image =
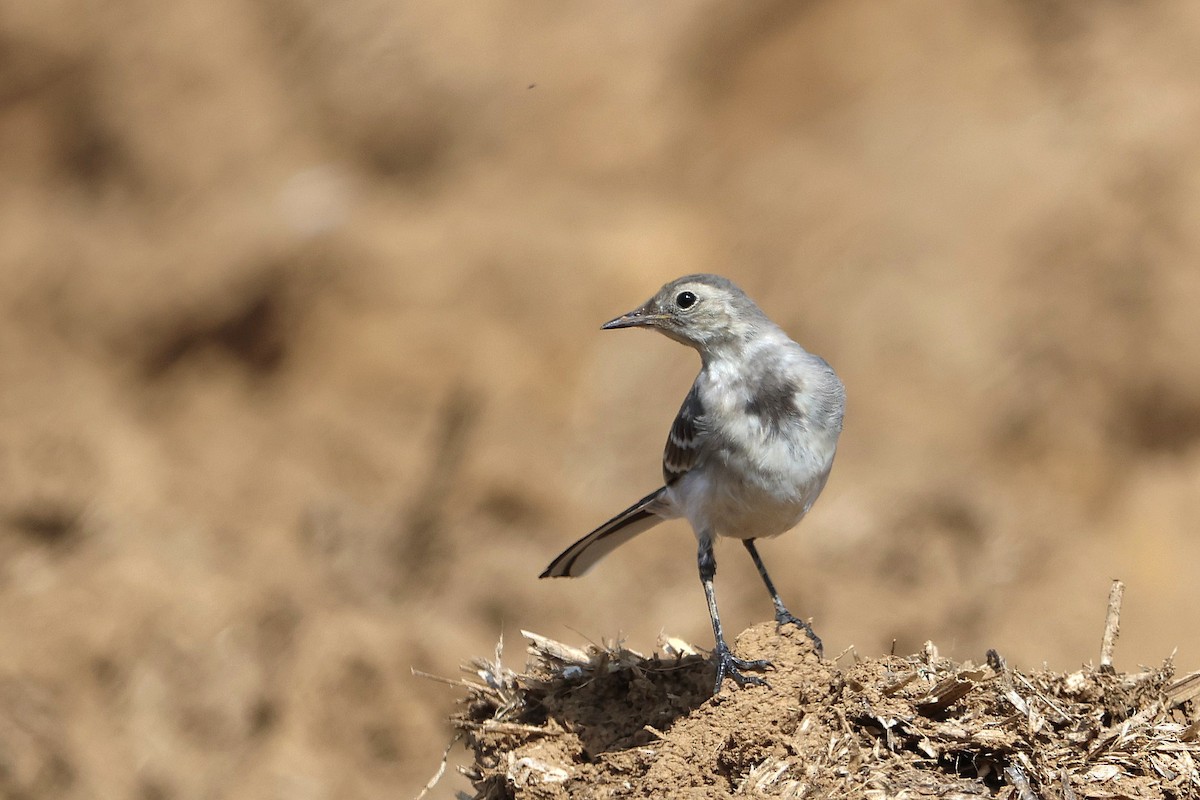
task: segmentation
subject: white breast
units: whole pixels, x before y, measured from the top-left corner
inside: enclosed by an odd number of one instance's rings
[[[704,411],[705,459],[672,488],[676,504],[699,535],[753,538],[776,536],[797,524],[819,496],[831,468],[840,427],[840,412],[833,426],[817,406],[821,404],[798,358],[810,358],[797,347],[797,361],[786,361],[781,368],[796,372],[795,414],[769,420],[747,412],[757,387],[748,382],[745,370],[730,362],[709,363],[696,381]]]

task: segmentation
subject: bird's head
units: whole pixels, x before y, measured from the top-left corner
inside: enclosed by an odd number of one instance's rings
[[[696,274],[679,278],[665,285],[649,300],[641,306],[604,324],[604,330],[633,327],[652,328],[677,341],[695,348],[704,354],[715,349],[749,340],[771,324],[757,306],[733,283],[722,277],[709,274]]]

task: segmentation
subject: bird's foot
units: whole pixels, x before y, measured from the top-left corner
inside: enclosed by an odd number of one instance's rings
[[[764,671],[771,668],[771,663],[766,660],[746,660],[735,657],[725,642],[719,641],[714,652],[716,660],[716,677],[714,694],[719,694],[723,682],[726,677],[733,679],[740,688],[750,685],[770,686],[765,680],[756,676],[743,674],[741,670]]]
[[[778,627],[787,624],[791,624],[800,627],[811,641],[814,649],[819,659],[823,659],[823,645],[822,641],[808,622],[797,617],[792,614],[784,608],[781,608],[776,610],[775,618]]]

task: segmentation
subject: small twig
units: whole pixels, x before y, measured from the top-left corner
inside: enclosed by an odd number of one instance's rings
[[[836,657],[832,659],[834,663],[839,663],[847,654],[853,654],[855,658],[855,663],[857,663],[857,654],[855,650],[856,645],[850,644],[839,653]]]
[[[665,733],[650,725],[648,724],[643,726],[643,730],[649,732],[659,740],[665,740],[667,737]]]
[[[1119,633],[1119,621],[1125,586],[1121,580],[1114,580],[1110,589],[1099,667],[1100,672],[1106,674],[1114,674],[1115,670],[1113,666],[1113,653]]]
[[[460,732],[455,735],[447,746],[444,752],[438,769],[433,777],[427,783],[415,800],[421,800],[434,788],[444,775],[450,754],[455,745],[463,738],[464,733]]]
[[[454,723],[463,730],[472,731],[479,731],[512,735],[526,735],[542,737],[560,736],[563,731],[546,726],[541,726],[510,722],[494,719],[490,719],[481,722],[463,721]]]
[[[1056,713],[1055,722],[1060,723],[1065,723],[1069,721],[1070,717],[1064,709],[1057,705],[1048,697],[1040,691],[1024,676],[1018,672],[1011,673],[1026,686],[1028,691],[1039,699],[1048,707]]]
[[[410,667],[410,672],[413,676],[452,686],[459,688],[466,688],[478,691],[485,691],[488,689],[484,685],[464,679],[444,677]]]
[[[529,631],[521,630],[521,634],[531,642],[529,649],[532,654],[545,656],[567,664],[573,664],[579,666],[588,666],[593,664],[594,660],[587,652]]]

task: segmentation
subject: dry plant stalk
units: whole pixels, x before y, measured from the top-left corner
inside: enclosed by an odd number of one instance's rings
[[[1114,674],[1113,655],[1117,639],[1119,635],[1119,621],[1125,586],[1121,580],[1114,580],[1110,589],[1104,631],[1102,641],[1099,670],[1107,674]]]

